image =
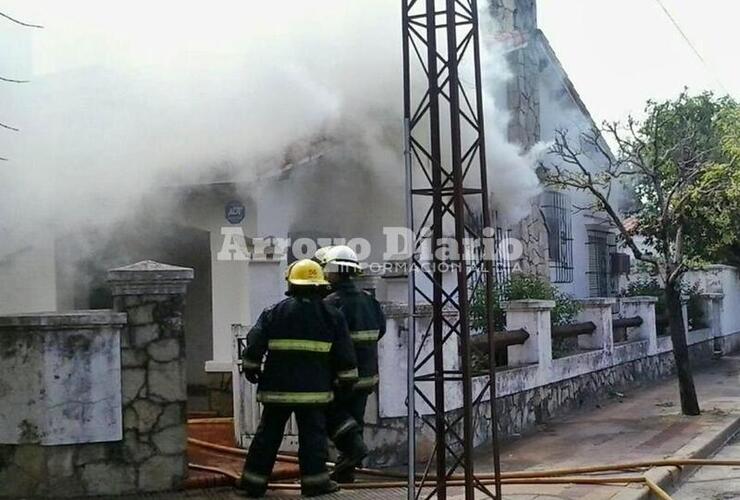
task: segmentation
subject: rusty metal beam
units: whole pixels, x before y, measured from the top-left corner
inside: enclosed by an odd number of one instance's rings
[[[530,337],[529,333],[523,329],[519,329],[515,330],[507,330],[494,332],[493,340],[495,344],[495,349],[502,349],[514,345],[521,345]],[[489,345],[488,333],[471,337],[472,346],[481,351],[487,352]]]
[[[637,327],[642,325],[643,320],[639,315],[634,317],[620,318],[613,319],[612,324],[614,328],[618,328]]]
[[[566,325],[558,325],[552,327],[552,339],[558,339],[576,337],[580,335],[588,335],[593,333],[596,329],[596,326],[593,322],[589,321],[587,322],[577,323]]]

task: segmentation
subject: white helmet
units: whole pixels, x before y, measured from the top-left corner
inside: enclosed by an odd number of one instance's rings
[[[327,255],[329,251],[334,247],[331,246],[323,246],[325,247],[318,248],[314,254],[313,260],[320,264],[322,267],[326,265],[327,261]]]
[[[343,245],[338,245],[330,248],[324,256],[326,270],[329,272],[338,272],[341,270],[348,270],[351,272],[359,272],[361,268],[357,255],[350,247]]]

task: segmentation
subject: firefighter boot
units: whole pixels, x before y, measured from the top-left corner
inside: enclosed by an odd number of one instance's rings
[[[355,482],[355,467],[354,466],[332,472],[331,479],[335,481],[340,484],[349,484]],[[342,462],[343,458],[341,455],[339,458],[339,462]]]
[[[267,484],[259,484],[252,480],[249,473],[244,473],[237,481],[235,487],[237,491],[235,492],[240,496],[250,498],[261,498],[265,496],[267,488],[266,489]]]
[[[301,488],[301,492],[302,496],[311,497],[319,496],[334,493],[340,490],[339,485],[335,482],[330,480],[318,485],[307,485],[303,484]]]
[[[341,483],[350,483],[354,481],[354,468],[361,464],[362,460],[368,455],[369,451],[362,438],[362,432],[349,432],[337,440],[336,445],[341,454],[335,467],[331,477],[332,479]]]

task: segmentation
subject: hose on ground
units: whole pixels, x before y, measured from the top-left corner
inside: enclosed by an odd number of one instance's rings
[[[501,479],[552,477],[600,472],[621,472],[663,466],[740,466],[740,460],[690,459],[658,459],[651,460],[612,464],[544,470],[501,472]],[[237,456],[246,456],[246,450],[216,444],[192,438],[188,438],[188,442],[194,445],[219,451]],[[373,476],[400,479],[406,479],[406,474],[389,472],[374,469],[362,468],[357,470],[361,474]],[[298,463],[298,458],[294,456],[281,454],[277,459],[290,463]],[[494,474],[489,473],[475,475],[480,479],[495,479]],[[458,480],[464,479],[463,475],[452,475],[449,479]],[[427,476],[428,480],[432,481],[436,480],[436,476]],[[422,474],[418,474],[416,478],[421,478]],[[327,462],[330,467],[335,464]]]
[[[645,483],[650,490],[657,496],[662,500],[673,500],[668,493],[664,491],[664,490],[648,477],[643,477]]]
[[[511,478],[502,480],[502,484],[616,484],[639,483],[644,482],[644,478],[640,476],[615,476],[603,478],[585,476],[587,477],[552,477],[530,478]],[[389,481],[387,482],[360,482],[341,485],[345,489],[376,489],[399,488],[407,486],[407,482],[399,481]],[[221,474],[237,481],[239,476],[225,469],[190,463],[189,467],[195,470],[199,470]],[[289,490],[300,489],[300,483],[274,482],[269,485],[269,489]],[[451,480],[446,483],[450,486],[464,486],[464,480]],[[496,481],[492,479],[481,479],[480,484],[491,485]]]

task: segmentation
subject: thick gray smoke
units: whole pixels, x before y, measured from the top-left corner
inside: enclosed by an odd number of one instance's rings
[[[59,232],[91,222],[111,224],[129,213],[144,193],[163,185],[255,178],[311,151],[311,145],[327,140],[353,152],[379,174],[392,167],[401,150],[388,139],[387,131],[400,128],[400,39],[397,2],[390,0],[320,1],[308,2],[291,0],[279,3],[211,2],[206,9],[183,2],[108,4],[78,1],[56,6],[47,2],[16,2],[16,11],[45,25],[45,31],[2,33],[7,45],[20,47],[15,59],[33,81],[3,96],[4,109],[12,110],[5,119],[21,127],[21,133],[3,137],[3,155],[11,158],[0,171],[4,192],[2,207],[3,242],[22,242],[41,227],[53,227]],[[298,207],[285,206],[287,212],[300,211]]]
[[[502,218],[510,224],[518,222],[530,212],[530,200],[540,192],[541,188],[535,170],[538,158],[548,147],[544,144],[537,144],[528,151],[523,151],[522,147],[507,140],[507,127],[511,117],[506,105],[506,84],[514,76],[506,60],[506,50],[512,50],[500,42],[496,35],[499,31],[496,21],[489,15],[489,8],[479,5],[481,45],[481,70],[484,83],[484,113],[486,128],[487,158],[489,186],[492,193],[492,204]]]
[[[7,76],[28,77],[33,82],[4,89],[0,99],[4,120],[20,127],[20,134],[3,133],[0,139],[1,155],[11,160],[0,164],[0,257],[16,252],[43,234],[63,234],[87,224],[113,226],[139,205],[140,197],[164,186],[258,177],[329,144],[341,159],[363,164],[378,184],[388,183],[390,196],[399,196],[398,173],[401,169],[401,67],[400,6],[396,0],[285,0],[279,3],[216,1],[204,5],[185,2],[119,2],[15,0],[3,8],[47,27],[33,31],[3,25],[0,38],[11,52],[0,68]],[[484,55],[490,177],[496,206],[517,216],[537,189],[530,158],[506,141],[506,117],[494,95],[510,76],[502,53],[488,43]],[[304,201],[296,196],[286,213],[302,213]]]

